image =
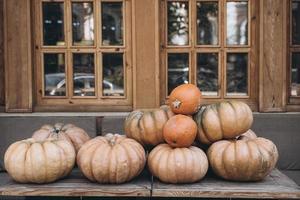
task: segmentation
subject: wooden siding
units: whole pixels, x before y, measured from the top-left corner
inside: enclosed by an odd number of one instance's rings
[[[4,57],[3,40],[4,42],[3,33],[3,0],[0,0],[0,106],[3,106],[4,104],[5,99],[4,96],[5,96],[4,91]]]

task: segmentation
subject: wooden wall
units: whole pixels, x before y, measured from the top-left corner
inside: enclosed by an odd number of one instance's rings
[[[4,104],[5,99],[4,88],[4,53],[3,44],[4,39],[3,32],[3,21],[4,23],[3,16],[3,0],[0,0],[0,106],[3,106]]]

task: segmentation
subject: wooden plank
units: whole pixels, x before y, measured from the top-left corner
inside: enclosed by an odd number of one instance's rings
[[[6,112],[31,112],[32,108],[32,64],[31,59],[32,53],[31,48],[30,5],[30,0],[4,0],[4,37],[5,59],[5,85],[6,107]]]
[[[211,198],[209,197],[218,198],[274,198],[287,199],[300,198],[300,187],[294,182],[278,170],[274,170],[264,181],[248,183],[244,182],[233,182],[227,181],[217,178],[212,175],[207,177],[203,180],[199,182],[192,184],[182,184],[178,185],[172,184],[166,184],[159,181],[155,178],[153,185],[152,196],[157,197],[194,197]]]
[[[103,184],[93,183],[86,179],[78,169],[74,169],[70,176],[62,180],[49,184],[20,184],[16,183],[9,177],[7,173],[0,173],[0,195],[7,196],[144,196],[148,197],[151,193],[151,184],[150,177],[147,171],[144,171],[140,176],[128,183],[120,184]]]
[[[4,105],[5,101],[4,82],[4,53],[3,44],[4,40],[3,31],[3,21],[4,23],[3,16],[3,0],[0,0],[0,105]]]
[[[287,20],[286,16],[287,12],[287,0],[261,0],[260,3],[260,11],[261,15],[260,22],[260,46],[259,83],[260,81],[259,90],[259,99],[260,103],[259,110],[263,112],[276,112],[285,111],[286,99],[286,56],[286,46],[287,38],[286,31],[287,27],[286,26]]]
[[[134,0],[133,3],[133,48],[134,73],[133,81],[134,79],[133,87],[134,95],[133,102],[134,108],[151,108],[159,106],[160,102],[159,101],[160,97],[159,92],[159,27],[159,5],[159,0]]]

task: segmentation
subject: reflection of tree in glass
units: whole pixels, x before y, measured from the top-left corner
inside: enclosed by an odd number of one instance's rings
[[[188,43],[188,15],[188,3],[186,2],[169,2],[168,5],[168,42],[169,44],[178,45],[187,45]]]
[[[295,44],[300,44],[300,2],[293,2],[292,5],[292,43]]]
[[[211,92],[215,92],[218,91],[218,54],[216,53],[202,53],[197,55],[197,84],[201,91]]]
[[[218,44],[218,3],[216,2],[198,2],[197,5],[197,28],[198,26],[197,32],[198,44],[214,44],[214,45]]]

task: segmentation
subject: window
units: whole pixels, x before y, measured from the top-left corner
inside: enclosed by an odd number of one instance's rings
[[[256,34],[257,36],[256,21],[256,0],[250,0],[165,0],[161,2],[162,17],[163,21],[161,29],[161,62],[162,66],[161,70],[162,78],[161,89],[162,103],[167,99],[171,90],[180,84],[187,83],[193,83],[199,87],[207,103],[218,101],[221,99],[238,99],[246,101],[255,111],[257,104],[256,100],[257,94],[257,83],[256,78],[258,74],[256,69],[257,45]]]
[[[289,85],[287,93],[289,98],[288,101],[289,104],[300,104],[300,1],[294,0],[290,0],[290,26],[289,33],[290,37],[289,46],[289,59],[288,80]]]
[[[131,49],[130,44],[131,36],[130,13],[130,1],[117,0],[35,0],[36,20],[35,32],[36,56],[36,72],[37,104],[40,106],[60,106],[65,106],[90,105],[101,106],[122,107],[126,108],[132,106],[132,84]]]

